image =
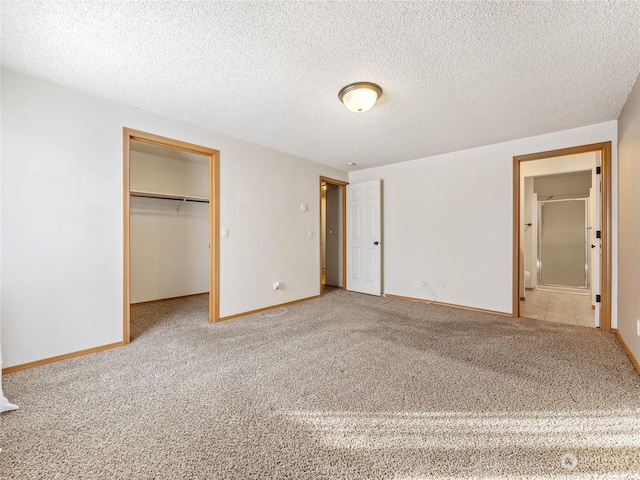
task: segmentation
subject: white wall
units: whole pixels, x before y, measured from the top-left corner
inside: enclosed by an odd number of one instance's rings
[[[640,315],[640,257],[640,115],[640,76],[628,98],[619,118],[619,150],[620,172],[620,188],[619,192],[620,212],[619,252],[620,256],[619,283],[620,287],[618,301],[619,308],[618,329],[620,334],[637,361],[640,362],[640,338],[636,331],[636,323]]]
[[[12,366],[122,341],[122,324],[123,126],[220,150],[220,224],[229,230],[229,237],[220,242],[220,313],[223,317],[315,295],[319,292],[319,175],[345,180],[348,173],[176,121],[7,71],[2,71],[2,214],[2,287],[1,324],[4,367]],[[283,287],[274,293],[272,282],[279,279]],[[300,212],[301,202],[309,205],[307,212]],[[308,239],[308,229],[315,233]]]
[[[521,162],[521,177],[532,177],[559,174],[563,174],[581,171],[590,170],[594,167],[597,157],[597,152],[588,152],[586,153],[547,158],[533,161]],[[609,122],[605,124],[600,125],[609,125],[613,122]]]
[[[0,135],[0,326],[2,322],[2,297],[1,293],[2,289],[2,254],[1,256],[2,249],[2,245],[1,241],[2,237],[2,153],[2,135]],[[1,373],[3,365],[3,357],[1,345],[2,345],[2,330],[0,327],[0,402],[3,402],[4,396],[2,386],[2,375]],[[2,117],[0,114],[0,133],[2,130]],[[2,72],[0,70],[0,81]]]
[[[209,292],[209,204],[161,199],[141,198],[133,196],[130,201],[130,246],[131,302],[134,303],[200,293]],[[186,161],[131,150],[130,159],[130,187],[132,191],[141,191],[208,198],[209,160],[201,155],[202,161]]]
[[[553,196],[553,200],[558,199],[583,198],[589,196],[589,190],[592,186],[592,173],[593,167],[587,171],[573,173],[563,174],[559,176],[555,175],[551,177],[539,178],[535,179],[535,192],[544,200],[548,199]],[[594,160],[592,165],[596,165]]]
[[[442,302],[508,313],[512,312],[512,220],[513,211],[512,186],[513,156],[521,155],[612,140],[613,178],[617,177],[616,121],[425,158],[393,165],[352,172],[348,177],[351,184],[379,178],[384,182],[384,249],[385,293],[418,298],[430,298],[429,292],[420,284],[421,280],[427,280]],[[617,259],[617,202],[613,201],[613,258]],[[611,318],[615,327],[617,312],[614,304]],[[612,284],[613,298],[617,295],[617,281]],[[613,195],[616,199],[617,184],[614,180]],[[614,260],[614,280],[618,270]],[[442,281],[447,281],[447,287],[440,286]]]
[[[209,158],[202,155],[197,156],[203,159],[199,161],[183,160],[132,150],[130,154],[130,189],[140,191],[159,192],[174,195],[186,195],[209,198]],[[196,157],[193,153],[189,158]]]
[[[130,287],[131,303],[209,292],[209,204],[193,203],[181,202],[179,213],[176,207],[177,202],[158,199],[139,198],[133,197],[131,201],[130,230]]]

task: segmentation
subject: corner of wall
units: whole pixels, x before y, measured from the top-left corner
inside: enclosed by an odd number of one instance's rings
[[[640,259],[637,254],[637,245],[640,238],[640,212],[637,207],[640,200],[640,192],[637,187],[640,180],[640,165],[638,161],[640,157],[640,76],[639,76],[618,118],[618,193],[618,238],[619,242],[618,267],[618,295],[617,299],[618,315],[617,331],[619,340],[638,368],[640,360],[640,332],[637,324],[640,320],[640,299],[637,294],[640,289]]]

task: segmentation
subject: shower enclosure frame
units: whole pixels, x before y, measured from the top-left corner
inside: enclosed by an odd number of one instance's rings
[[[589,233],[592,227],[590,223],[589,197],[578,197],[552,200],[538,200],[537,205],[537,256],[536,261],[537,285],[545,287],[552,287],[589,290],[590,288],[590,270]],[[547,283],[543,283],[542,278],[542,270],[543,266],[542,255],[542,237],[543,233],[542,210],[543,205],[549,203],[572,202],[573,201],[584,202],[584,256],[585,260],[584,265],[584,285],[570,285]]]

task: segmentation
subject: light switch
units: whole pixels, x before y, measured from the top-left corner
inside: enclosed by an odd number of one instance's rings
[[[307,210],[307,204],[303,203],[301,203],[300,206],[300,211],[302,212],[306,212]]]
[[[333,234],[333,229],[329,229],[329,234],[333,235],[331,234]]]
[[[229,229],[227,228],[223,228],[222,231],[222,238],[229,238]]]
[[[312,238],[313,236],[313,230],[308,230],[308,238]]]

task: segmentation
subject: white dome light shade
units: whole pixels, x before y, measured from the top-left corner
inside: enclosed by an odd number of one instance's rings
[[[382,88],[375,84],[368,82],[358,82],[345,86],[339,93],[339,98],[342,102],[350,111],[358,113],[364,112],[372,108],[382,94]]]

